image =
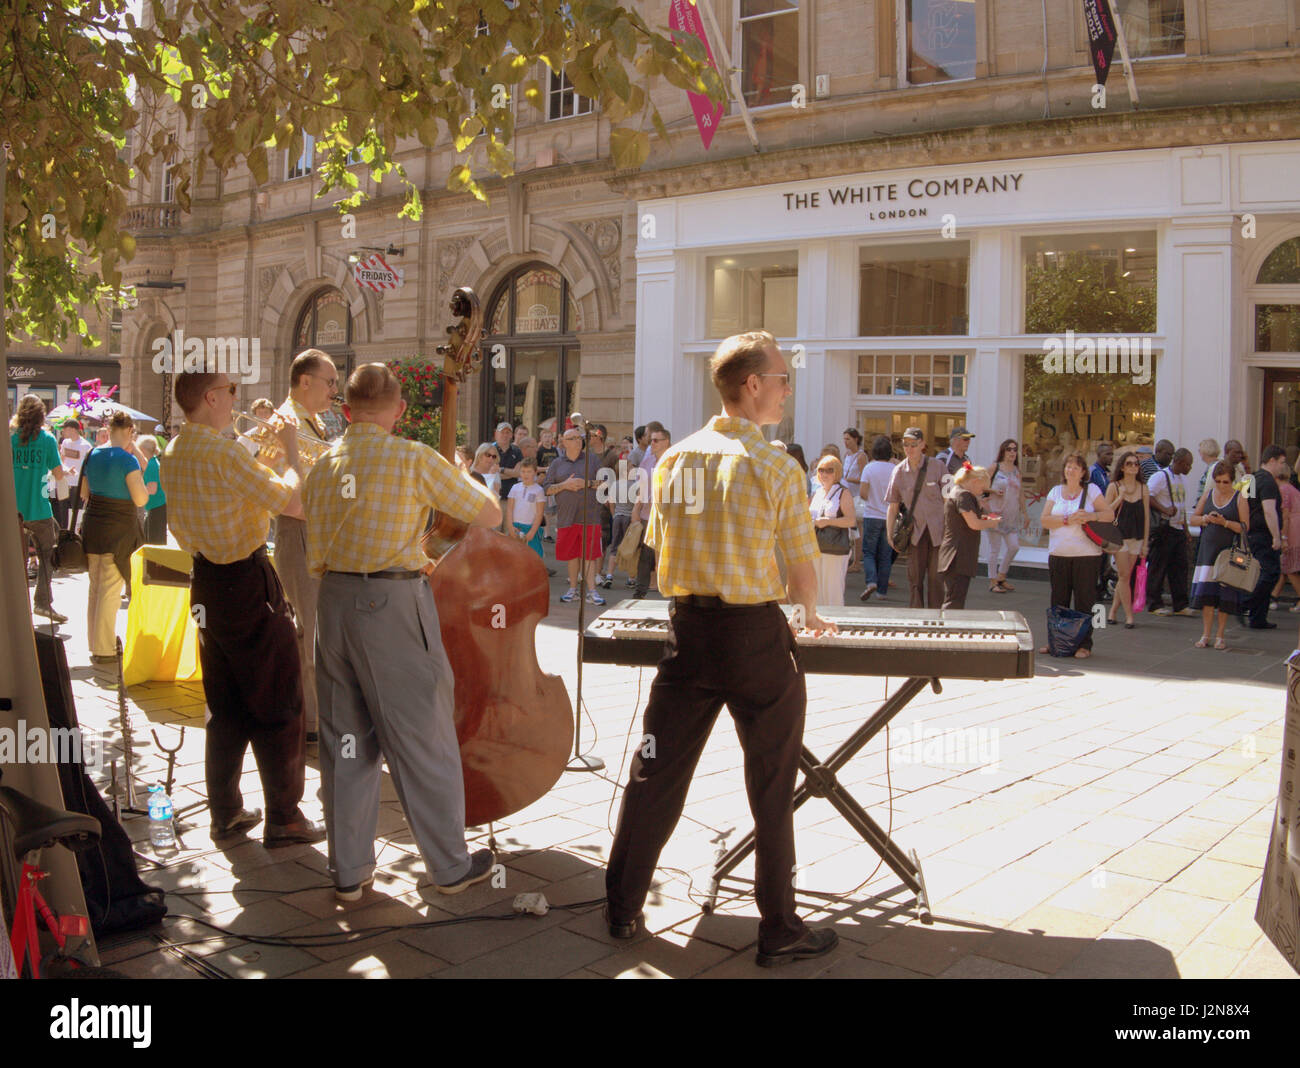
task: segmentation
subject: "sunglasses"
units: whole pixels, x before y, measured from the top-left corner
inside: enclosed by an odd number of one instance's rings
[[[237,392],[237,385],[234,383],[229,383],[225,386],[213,387],[206,391],[205,394],[226,389],[230,396],[234,397]]]
[[[828,466],[816,468],[818,474],[823,473],[834,474],[835,469]]]

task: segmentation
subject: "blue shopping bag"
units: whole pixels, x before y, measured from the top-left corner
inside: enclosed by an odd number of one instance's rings
[[[1091,614],[1059,606],[1050,606],[1047,610],[1048,653],[1054,657],[1072,657],[1092,631],[1092,618]]]

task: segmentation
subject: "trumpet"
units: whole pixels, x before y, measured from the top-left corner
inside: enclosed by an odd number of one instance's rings
[[[236,433],[245,435],[259,446],[259,460],[271,467],[284,464],[287,458],[280,440],[271,423],[249,413],[237,410],[231,413]],[[311,467],[332,448],[334,442],[323,442],[300,434],[297,445],[300,459],[304,466]],[[241,428],[240,420],[255,424],[251,429]]]

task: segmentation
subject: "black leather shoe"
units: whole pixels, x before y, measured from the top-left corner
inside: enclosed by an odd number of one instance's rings
[[[775,967],[798,960],[816,958],[831,952],[839,942],[837,933],[831,928],[810,929],[797,941],[777,951],[765,952],[761,950],[757,953],[756,962],[760,967]]]
[[[247,830],[254,826],[262,820],[263,814],[261,809],[244,809],[228,819],[223,821],[213,820],[210,829],[211,836],[214,840],[231,836]]]
[[[326,829],[323,823],[311,820],[301,815],[298,819],[288,824],[275,824],[267,823],[263,842],[266,848],[277,848],[297,844],[313,844],[326,840]]]
[[[1277,629],[1278,624],[1274,622],[1266,622],[1260,623],[1253,623],[1249,624],[1249,629],[1255,629],[1266,630]]]
[[[603,915],[607,924],[610,937],[620,940],[629,940],[636,937],[641,917],[627,922],[615,922],[611,919],[608,904],[603,911]]]

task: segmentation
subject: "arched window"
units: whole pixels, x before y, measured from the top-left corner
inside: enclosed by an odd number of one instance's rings
[[[1261,267],[1256,280],[1256,284],[1300,284],[1300,237],[1295,237],[1281,243],[1269,254]]]
[[[581,406],[581,356],[576,334],[582,329],[581,312],[566,280],[557,269],[536,262],[517,269],[498,286],[488,305],[487,330],[482,347],[484,359],[484,386],[477,440],[488,441],[497,423],[525,424],[535,436],[545,423],[562,431],[564,417]]]
[[[316,291],[307,301],[295,327],[293,356],[307,348],[317,347],[329,354],[338,365],[341,377],[345,377],[353,370],[352,321],[347,300],[341,291],[331,286]]]
[[[1280,242],[1267,256],[1246,296],[1253,319],[1254,342],[1252,360],[1264,372],[1261,448],[1272,443],[1287,447],[1300,445],[1300,371],[1293,362],[1300,351],[1300,236]]]

